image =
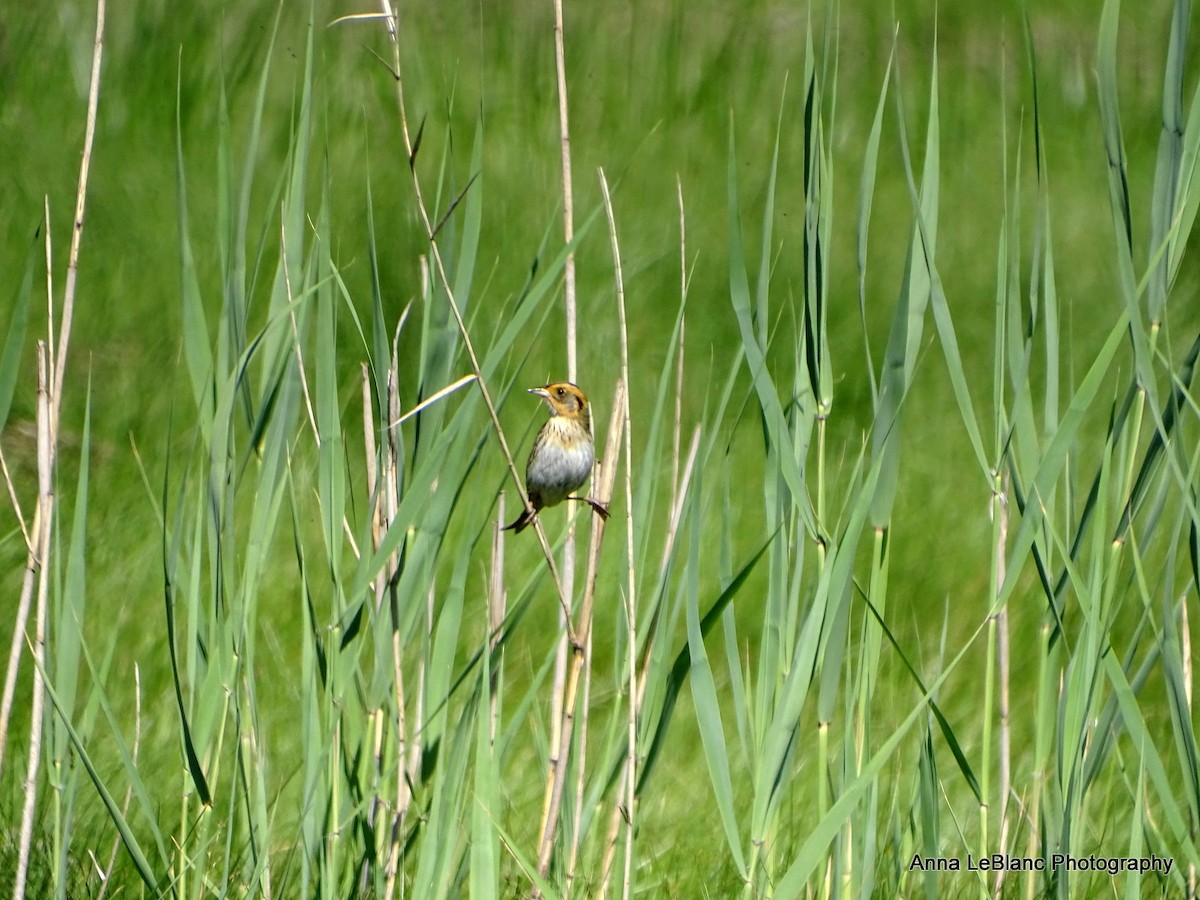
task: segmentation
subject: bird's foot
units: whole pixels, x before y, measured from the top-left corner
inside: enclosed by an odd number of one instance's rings
[[[587,503],[603,520],[607,520],[609,516],[609,510],[607,506],[591,498],[571,496],[566,499]]]

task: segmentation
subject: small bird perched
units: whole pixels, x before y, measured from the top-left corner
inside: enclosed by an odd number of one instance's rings
[[[577,386],[568,382],[558,382],[527,391],[544,399],[553,413],[536,437],[527,463],[526,484],[530,504],[517,519],[504,529],[519,533],[532,523],[541,509],[556,505],[568,499],[587,503],[605,520],[609,511],[594,499],[569,496],[586,481],[591,473],[595,457],[589,405],[585,396]]]

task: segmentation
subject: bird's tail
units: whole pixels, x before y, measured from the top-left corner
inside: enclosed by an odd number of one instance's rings
[[[536,516],[536,511],[528,508],[522,510],[521,514],[511,523],[501,530],[511,530],[518,534],[531,524]]]

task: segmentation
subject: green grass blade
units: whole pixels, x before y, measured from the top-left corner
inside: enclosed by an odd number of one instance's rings
[[[868,331],[866,305],[867,290],[866,285],[869,227],[878,171],[878,161],[883,119],[894,64],[895,46],[893,42],[864,152],[863,170],[860,182],[856,247],[857,252],[858,298],[865,354],[865,363],[871,392],[872,406],[877,407],[879,403],[878,377],[875,370]]]
[[[39,666],[47,691],[74,748],[121,838],[139,875],[148,888],[156,893],[165,876],[156,874],[119,805],[111,794],[87,751],[85,744],[69,718],[46,671]],[[146,786],[142,781],[123,741],[114,729],[114,735],[124,768],[131,781],[144,812],[153,824],[153,807]],[[102,690],[97,692],[100,703],[111,725],[115,725],[113,712]],[[167,857],[156,826],[152,825],[158,845],[160,863],[165,874]],[[98,672],[87,655],[86,646],[83,653],[94,677]]]
[[[476,731],[473,780],[473,800],[470,820],[471,834],[469,855],[470,867],[470,895],[474,897],[497,896],[500,891],[499,858],[496,824],[499,819],[499,807],[501,771],[500,764],[492,738],[489,705],[492,698],[489,685],[492,681],[491,654],[485,651],[481,654],[483,666],[479,676],[479,683],[482,699],[475,719]]]
[[[0,433],[4,430],[10,410],[18,376],[27,327],[29,303],[32,292],[34,270],[38,255],[39,242],[35,236],[28,249],[22,279],[14,297],[3,349],[0,353]]]
[[[690,670],[690,649],[685,645],[677,654],[665,680],[665,691],[660,715],[649,740],[649,746],[644,755],[645,760],[639,775],[638,794],[643,793],[660,754],[665,750],[665,739],[676,701]],[[721,617],[769,547],[769,539],[742,567],[709,608],[700,622],[700,633],[706,636],[713,626]]]
[[[926,694],[898,725],[863,766],[860,773],[844,785],[837,801],[826,816],[805,837],[784,874],[777,883],[773,896],[779,900],[791,900],[802,895],[805,883],[824,862],[827,848],[868,790],[874,786],[881,769],[893,759],[901,742],[919,719],[931,694]],[[937,691],[957,667],[961,655],[949,665],[931,686],[931,691]]]
[[[1092,409],[1095,398],[1106,378],[1113,360],[1127,333],[1128,316],[1123,313],[1109,333],[1071,400],[1064,416],[1047,447],[1032,483],[1021,523],[1013,540],[1006,565],[1007,576],[996,604],[1005,602],[1014,591],[1023,562],[1031,550],[1036,530],[1041,526],[1040,498],[1051,493],[1064,467],[1085,415]]]
[[[711,666],[705,648],[698,606],[700,553],[700,505],[693,502],[691,518],[691,554],[684,577],[687,585],[687,644],[690,661],[691,691],[701,738],[701,742],[729,852],[741,878],[747,879],[748,871],[741,844],[741,836],[734,807],[734,792],[719,700]]]
[[[210,432],[214,409],[214,361],[190,233],[187,193],[187,181],[184,163],[180,92],[177,86],[176,117],[176,190],[179,209],[177,216],[180,248],[180,260],[183,348],[197,414],[197,420],[207,443],[211,438]]]
[[[1186,61],[1190,11],[1189,0],[1176,0],[1172,22],[1164,74],[1162,118],[1154,182],[1151,198],[1149,249],[1151,257],[1157,256],[1159,247],[1167,245],[1167,252],[1161,255],[1153,266],[1147,288],[1147,314],[1151,323],[1161,322],[1170,286],[1171,250],[1169,245],[1179,241],[1186,243],[1187,233],[1176,232],[1176,221],[1184,146],[1183,97],[1184,66]]]
[[[79,679],[84,626],[87,603],[86,562],[87,556],[87,529],[91,432],[91,392],[89,388],[81,439],[76,487],[65,575],[54,620],[57,632],[51,665],[64,718],[74,720]],[[57,740],[51,749],[58,766],[67,766],[67,748],[64,736],[56,732]]]
[[[764,426],[770,447],[775,448],[779,459],[780,473],[790,492],[809,534],[818,534],[818,529],[799,461],[804,458],[803,450],[794,445],[780,399],[766,366],[765,347],[759,343],[751,313],[750,292],[742,246],[737,185],[737,168],[732,125],[731,121],[729,140],[728,191],[730,225],[730,293],[741,336],[747,364],[759,403]]]
[[[927,261],[933,258],[936,239],[939,183],[939,127],[935,109],[931,109],[926,136],[926,154],[919,199],[914,199],[916,222],[911,232],[900,292],[887,344],[872,432],[872,454],[882,459],[879,486],[871,509],[871,526],[885,529],[890,519],[898,487],[903,403],[915,370],[917,353],[922,340],[925,314],[930,299],[931,275]],[[901,148],[912,191],[910,154],[898,81],[897,101]],[[931,98],[937,98],[936,64],[931,81]]]

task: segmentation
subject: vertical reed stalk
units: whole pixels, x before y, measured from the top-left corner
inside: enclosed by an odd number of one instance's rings
[[[996,851],[1007,854],[1009,822],[1009,795],[1011,788],[1010,664],[1007,597],[995,612],[997,636],[998,718],[999,730],[998,771],[999,834]],[[999,496],[993,498],[993,513],[997,518],[994,553],[995,585],[996,590],[1005,583],[1008,534],[1008,475],[1004,474],[999,481]],[[1005,879],[1006,870],[1001,868],[996,874],[993,890],[994,897],[999,900]]]
[[[35,617],[35,632],[31,640],[25,635],[34,664],[29,747],[22,814],[19,836],[18,859],[13,896],[14,900],[23,900],[25,895],[37,802],[44,722],[45,685],[43,674],[46,670],[45,648],[49,583],[50,579],[48,571],[54,505],[54,445],[52,419],[55,412],[51,391],[51,375],[46,342],[37,341],[38,381],[37,427],[38,506],[35,518],[35,553],[29,558],[28,569],[37,571],[37,601]]]
[[[574,535],[575,508],[567,504],[567,535],[563,548],[562,590],[564,599],[560,609],[559,638],[556,650],[552,695],[550,747],[569,747],[569,741],[563,741],[562,735],[567,699],[568,643],[577,643],[580,638],[573,630],[572,615],[574,592],[575,550]],[[562,0],[554,0],[554,51],[558,105],[564,244],[571,245],[574,235],[573,195],[567,83],[566,78],[564,21]],[[564,272],[564,305],[566,329],[567,380],[577,384],[577,319],[575,257],[573,252],[566,257]],[[551,835],[546,831],[550,824],[555,782],[565,778],[569,758],[552,750],[547,777],[539,855],[538,873],[544,878],[548,872]]]
[[[14,883],[14,900],[23,900],[27,886],[28,868],[36,813],[43,729],[45,724],[45,644],[47,629],[50,549],[55,504],[55,485],[63,383],[71,335],[91,162],[97,118],[106,6],[104,0],[98,0],[83,151],[81,158],[62,312],[56,339],[53,324],[53,292],[46,298],[50,313],[48,342],[38,342],[37,458],[38,483],[38,503],[19,608],[29,609],[33,583],[32,572],[37,572],[37,601],[34,636],[30,648],[34,664],[29,755],[24,791],[25,795],[19,836],[18,865]],[[0,733],[6,734],[12,689],[6,681],[5,694],[6,706],[1,716]],[[23,623],[14,634],[14,644],[25,636]],[[10,674],[15,682],[15,668],[10,655]],[[0,755],[5,741],[0,735]]]
[[[564,696],[562,726],[558,746],[550,748],[558,763],[552,770],[553,777],[548,780],[549,795],[539,845],[537,871],[542,878],[548,872],[559,821],[566,779],[565,772],[576,719],[581,678],[592,627],[593,608],[600,549],[606,523],[598,516],[593,516],[584,590],[576,621]],[[594,493],[596,500],[603,505],[609,505],[613,491],[625,418],[626,390],[624,383],[618,382],[612,406],[613,411],[603,455],[604,461]],[[535,883],[531,896],[540,898],[541,894]]]

